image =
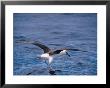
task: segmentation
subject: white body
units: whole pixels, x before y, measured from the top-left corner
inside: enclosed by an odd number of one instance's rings
[[[50,57],[48,53],[45,53],[41,55],[41,58],[46,59],[49,61],[49,65],[53,60],[53,57],[51,55]]]
[[[44,59],[47,59],[49,61],[49,65],[53,60],[53,56],[51,56],[47,53],[45,53],[40,56],[40,57]],[[66,54],[66,50],[61,51],[58,55],[54,55],[54,56],[63,55],[61,54]]]

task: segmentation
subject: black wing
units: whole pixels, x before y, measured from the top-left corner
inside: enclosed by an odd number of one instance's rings
[[[76,49],[74,48],[75,49],[67,48],[62,48],[60,49],[59,49],[55,51],[53,52],[57,54],[58,54],[62,51],[65,50],[69,51],[67,50],[77,51],[88,52],[80,49]]]
[[[35,42],[32,43],[32,44],[37,46],[41,48],[42,50],[43,48],[44,53],[46,53],[50,51],[51,49],[46,46],[42,44],[37,41]]]
[[[66,50],[78,51],[87,52],[87,51],[79,49],[68,49]]]
[[[43,48],[44,53],[46,53],[50,51],[51,49],[44,45],[38,41],[26,40],[22,41],[19,43],[24,43],[28,44],[26,43],[32,44],[41,48],[42,50]]]
[[[58,54],[62,51],[64,50],[57,50],[52,52],[54,53],[52,54]]]

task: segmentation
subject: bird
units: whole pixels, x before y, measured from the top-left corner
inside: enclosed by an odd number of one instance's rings
[[[55,57],[56,56],[60,55],[64,55],[64,54],[70,57],[70,55],[67,51],[71,50],[74,51],[80,51],[87,52],[79,49],[77,49],[73,48],[75,49],[68,48],[64,48],[54,49],[50,49],[49,47],[38,41],[26,41],[23,43],[29,43],[34,45],[42,49],[43,51],[43,53],[37,57],[39,58],[43,58],[41,59],[45,60],[45,62],[48,66],[50,72],[53,73],[54,73],[53,68],[52,70],[51,64],[53,60]],[[48,62],[49,63],[46,62],[47,60]]]

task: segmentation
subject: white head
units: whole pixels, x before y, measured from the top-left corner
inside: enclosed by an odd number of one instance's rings
[[[59,53],[61,54],[66,54],[66,50],[64,50]]]

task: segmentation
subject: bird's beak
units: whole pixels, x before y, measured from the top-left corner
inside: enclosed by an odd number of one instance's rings
[[[70,57],[71,56],[67,53],[69,52],[66,52],[66,55]]]

